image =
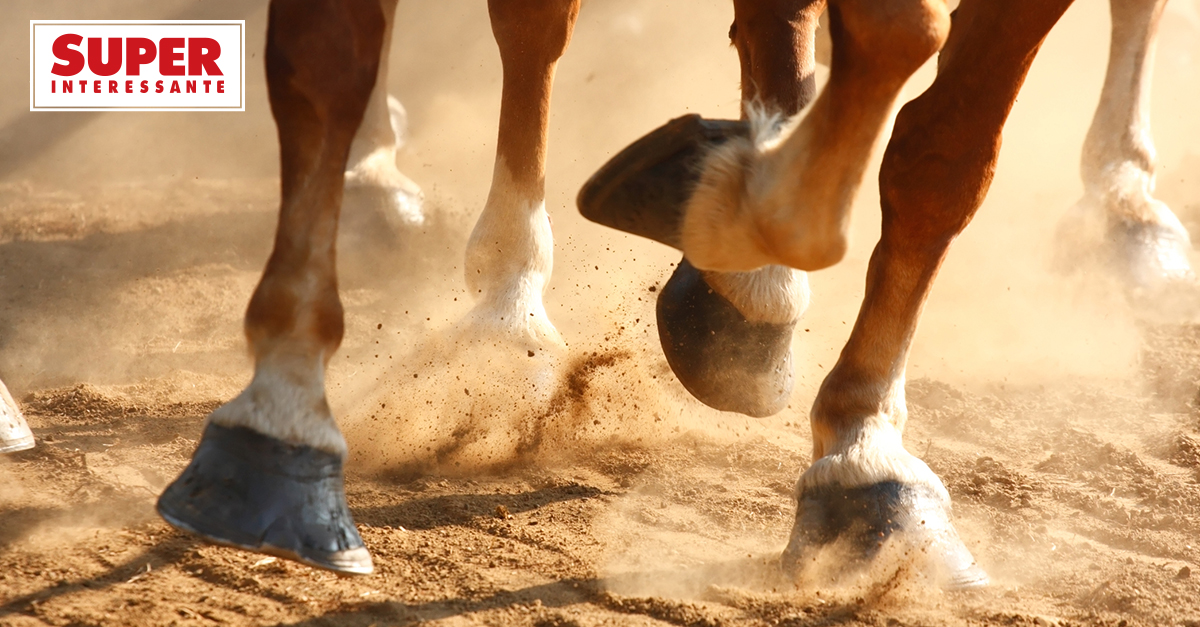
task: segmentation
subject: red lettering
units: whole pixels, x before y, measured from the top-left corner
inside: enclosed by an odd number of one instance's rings
[[[80,86],[80,93],[86,93],[86,90],[88,82],[84,80],[80,80],[79,82]]]
[[[108,38],[108,61],[103,63],[103,51],[102,44],[103,40],[99,38],[88,37],[88,66],[92,73],[98,76],[111,76],[121,69],[122,61],[121,38]]]
[[[52,80],[51,83],[51,93],[56,93],[56,82],[58,81]]]
[[[140,84],[140,93],[147,93],[148,89],[148,81],[146,80],[142,80]]]
[[[162,93],[164,88],[163,81],[159,79],[156,83],[155,93]]]
[[[205,80],[204,79],[203,84],[205,88],[205,94],[210,93],[210,87],[211,81],[209,80]]]
[[[164,76],[175,75],[184,75],[184,66],[180,65],[176,65],[175,61],[183,61],[184,55],[180,50],[184,45],[184,38],[162,38],[159,43],[159,64],[160,74]]]
[[[63,93],[73,93],[73,82],[68,80],[63,80]]]
[[[178,80],[173,80],[169,93],[181,93],[179,86]]]
[[[96,79],[93,83],[93,93],[102,93],[102,87],[101,85],[102,81]]]
[[[125,93],[133,93],[133,81],[131,80],[126,80],[125,83]]]
[[[216,40],[209,38],[188,38],[188,75],[200,75],[204,73],[210,75],[223,75],[216,63],[221,51],[220,45]]]
[[[225,93],[224,86],[224,81],[222,80],[218,80],[217,83],[217,93]]]
[[[186,93],[196,93],[197,86],[195,80],[189,80],[185,82],[186,86]]]
[[[70,46],[78,46],[83,40],[82,36],[68,33],[60,36],[55,40],[52,46],[52,51],[55,57],[64,63],[55,63],[51,70],[53,74],[61,76],[72,76],[80,72],[85,65],[84,55],[78,50],[71,48]]]
[[[126,76],[140,76],[140,65],[149,63],[155,59],[156,55],[156,48],[152,40],[138,37],[140,38],[130,38],[126,40]]]
[[[108,89],[109,89],[108,93],[118,93],[118,83],[114,80],[109,80],[108,83]]]

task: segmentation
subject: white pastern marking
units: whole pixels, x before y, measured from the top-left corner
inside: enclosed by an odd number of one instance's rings
[[[290,443],[307,445],[344,456],[347,452],[347,445],[336,424],[326,400],[324,385],[324,367],[319,363],[298,357],[278,357],[272,360],[260,360],[251,383],[240,395],[214,411],[209,417],[210,421],[226,427],[246,427],[268,436]]]
[[[748,321],[775,324],[788,324],[796,322],[808,308],[811,298],[811,291],[806,273],[782,266],[770,265],[751,272],[730,273],[704,272],[705,281],[717,292],[737,308]]]
[[[502,158],[497,158],[492,187],[483,211],[472,232],[466,251],[465,278],[470,291],[479,301],[472,313],[472,323],[517,340],[532,341],[537,345],[561,344],[561,338],[547,316],[542,299],[553,270],[553,236],[543,197],[539,190],[523,188],[517,184]]]

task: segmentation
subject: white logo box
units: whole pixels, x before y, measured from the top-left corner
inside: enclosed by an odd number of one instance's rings
[[[245,111],[245,20],[152,21],[145,20],[30,20],[30,111]],[[133,75],[129,53],[146,58],[151,52],[141,39],[150,40],[154,57],[137,65],[137,75]],[[113,38],[119,38],[120,66],[105,68],[103,64],[113,64],[110,45]],[[71,75],[54,74],[56,65],[61,70],[78,62],[80,55],[86,60],[78,72]],[[61,56],[56,55],[55,42],[65,35],[78,35],[78,45],[63,45],[77,40],[70,36],[58,45]],[[92,60],[90,39],[98,39],[99,59]]]

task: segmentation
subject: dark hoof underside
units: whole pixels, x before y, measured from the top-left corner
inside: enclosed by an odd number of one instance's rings
[[[341,456],[306,446],[288,444],[243,427],[231,428],[209,423],[191,462],[178,479],[167,487],[157,503],[157,511],[169,524],[222,544],[278,556],[343,574],[369,574],[373,569],[372,560],[355,527],[344,496]]]
[[[737,412],[756,417],[771,416],[786,407],[794,382],[791,347],[792,334],[795,324],[775,324],[750,322],[727,300],[710,287],[696,268],[683,258],[657,300],[657,320],[661,344],[668,363],[679,380],[690,393],[703,403],[718,410]]]
[[[917,557],[917,564],[945,588],[960,589],[987,586],[988,578],[962,542],[950,521],[947,504],[933,490],[890,481],[867,486],[853,487],[829,486],[811,489],[800,495],[795,526],[782,560],[784,568],[794,575],[802,573],[824,548],[835,544],[847,554],[842,557],[853,566],[864,567],[878,555],[886,542],[893,539],[900,541],[909,554]]]
[[[695,114],[674,119],[639,139],[612,158],[587,181],[578,195],[577,203],[582,215],[591,221],[680,249],[680,230],[685,208],[700,177],[702,160],[709,150],[735,137],[749,137],[749,124],[742,121],[706,120]]]

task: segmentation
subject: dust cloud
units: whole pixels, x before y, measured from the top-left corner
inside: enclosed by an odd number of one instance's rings
[[[330,399],[351,443],[353,471],[400,481],[413,475],[470,476],[534,464],[556,469],[583,466],[596,450],[651,451],[652,462],[619,469],[624,484],[592,526],[605,547],[597,568],[609,591],[628,595],[702,599],[741,607],[771,603],[777,590],[803,596],[798,605],[853,605],[863,597],[878,605],[935,594],[889,575],[826,592],[799,591],[776,580],[771,562],[785,543],[792,513],[786,501],[798,472],[809,462],[808,408],[848,335],[862,297],[866,263],[879,232],[877,151],[854,209],[851,250],[840,266],[811,275],[814,302],[795,333],[796,389],[786,411],[761,421],[711,411],[690,398],[670,373],[658,349],[651,288],[663,286],[679,253],[587,223],[574,210],[575,191],[607,157],[667,119],[689,112],[728,118],[738,116],[738,66],[727,39],[730,9],[726,0],[682,1],[589,0],[557,76],[552,110],[546,199],[556,236],[555,269],[545,304],[567,347],[532,356],[476,335],[462,323],[473,303],[461,280],[463,246],[490,185],[500,90],[500,63],[481,4],[400,1],[390,69],[390,91],[405,103],[412,127],[398,165],[425,190],[432,219],[421,233],[375,233],[369,209],[347,201],[340,257],[348,334],[329,371]],[[0,78],[0,371],[17,397],[83,380],[110,386],[194,376],[235,391],[250,378],[239,321],[269,249],[278,194],[275,139],[261,65],[266,2],[22,2],[7,2],[0,34],[17,67]],[[1143,402],[1146,332],[1115,287],[1091,272],[1065,277],[1050,272],[1057,220],[1080,196],[1079,151],[1099,95],[1107,55],[1108,15],[1104,2],[1080,0],[1049,37],[1012,113],[992,190],[974,222],[955,244],[928,304],[910,359],[910,449],[928,459],[958,498],[963,537],[1005,587],[1032,581],[1022,561],[1054,566],[1046,547],[1074,546],[1076,565],[1091,545],[1053,522],[1067,507],[1044,503],[1045,524],[1016,518],[1011,505],[1052,490],[1014,462],[1094,487],[1157,475],[1076,432],[1083,428],[1133,451],[1154,431],[1176,432],[1175,418],[1143,418],[1162,404]],[[22,54],[28,19],[161,17],[247,19],[247,108],[242,114],[29,114]],[[1160,40],[1152,111],[1162,196],[1188,225],[1200,223],[1200,116],[1200,25],[1195,0],[1172,0]],[[914,76],[902,99],[914,97],[933,79],[932,64]],[[0,500],[23,495],[0,480]],[[1043,439],[1063,443],[1061,455],[1041,445]]]

